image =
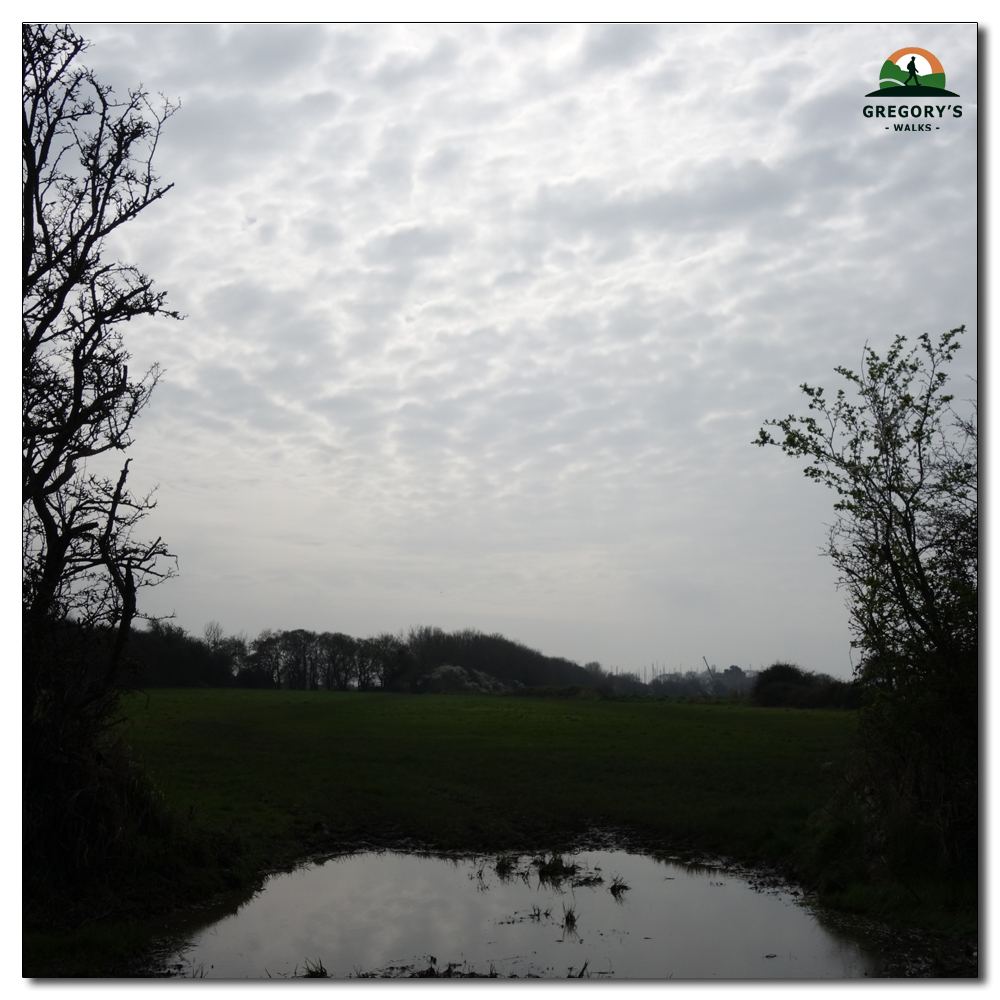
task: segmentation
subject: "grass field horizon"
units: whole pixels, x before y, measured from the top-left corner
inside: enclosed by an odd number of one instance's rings
[[[409,837],[441,849],[500,849],[578,834],[591,827],[623,827],[748,858],[777,860],[801,843],[808,818],[834,790],[838,763],[847,752],[856,723],[853,713],[752,708],[746,705],[457,695],[160,689],[132,698],[125,708],[132,719],[128,740],[178,815],[196,818],[200,825],[269,845],[272,853],[351,838]]]

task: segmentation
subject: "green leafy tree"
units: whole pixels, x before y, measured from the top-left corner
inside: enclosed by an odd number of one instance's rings
[[[810,413],[766,422],[755,443],[779,446],[787,455],[808,460],[804,475],[835,490],[837,518],[830,530],[826,552],[838,570],[849,599],[853,644],[861,653],[856,672],[867,697],[860,730],[866,801],[871,805],[868,827],[871,850],[885,857],[914,824],[935,841],[943,863],[950,866],[969,863],[975,852],[978,793],[978,480],[976,403],[971,400],[963,412],[946,388],[947,366],[960,346],[961,327],[941,335],[936,343],[925,333],[914,347],[898,336],[884,358],[866,346],[861,372],[836,368],[849,385],[830,398],[823,389],[802,385]]]
[[[355,676],[355,655],[357,640],[343,633],[334,633],[324,632],[318,638],[320,661],[320,674],[324,687],[328,690],[346,691]]]
[[[269,687],[281,688],[287,680],[285,673],[285,663],[281,648],[281,633],[265,629],[250,643],[249,672],[253,674],[259,682]]]
[[[374,669],[381,689],[388,691],[415,661],[402,638],[390,633],[381,633],[368,640],[373,654]]]

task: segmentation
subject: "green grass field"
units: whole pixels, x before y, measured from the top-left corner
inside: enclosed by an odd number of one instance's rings
[[[757,709],[740,705],[458,696],[203,690],[156,690],[127,702],[128,738],[178,814],[205,828],[229,833],[257,846],[276,864],[315,847],[364,837],[387,841],[407,836],[442,849],[487,850],[518,846],[545,847],[596,826],[621,828],[746,858],[779,859],[803,841],[807,817],[828,797],[855,725],[855,715],[846,712]]]

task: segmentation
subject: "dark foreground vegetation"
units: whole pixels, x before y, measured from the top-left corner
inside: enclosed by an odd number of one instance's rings
[[[836,368],[848,386],[829,398],[821,388],[802,385],[810,413],[767,422],[781,433],[775,438],[762,427],[757,444],[779,446],[788,456],[806,459],[805,475],[833,490],[837,498],[826,551],[849,598],[853,643],[861,658],[856,673],[864,695],[856,747],[830,810],[854,817],[853,826],[863,832],[860,846],[874,873],[904,870],[919,863],[946,878],[975,879],[978,871],[979,757],[978,642],[978,427],[976,398],[959,399],[947,392],[948,366],[961,345],[964,326],[942,334],[936,342],[923,333],[914,347],[897,335],[884,358],[866,345],[860,372]]]
[[[133,426],[156,384],[159,369],[130,373],[122,329],[134,317],[174,316],[149,278],[133,266],[105,258],[107,238],[166,194],[151,165],[162,128],[176,107],[152,100],[140,89],[117,96],[78,62],[87,44],[69,26],[22,24],[23,88],[22,169],[22,815],[25,917],[29,925],[75,912],[77,920],[94,920],[119,908],[136,873],[160,865],[147,844],[163,835],[172,822],[151,782],[113,733],[128,668],[126,649],[143,587],[164,580],[173,571],[163,540],[138,538],[138,525],[153,505],[149,496],[129,490],[129,461],[117,462],[130,445]],[[211,848],[200,840],[188,853],[204,855]]]

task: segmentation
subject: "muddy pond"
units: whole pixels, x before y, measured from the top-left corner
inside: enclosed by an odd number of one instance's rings
[[[764,885],[748,873],[736,874],[721,868],[697,868],[624,851],[594,850],[565,855],[452,858],[385,852],[339,856],[270,878],[258,894],[230,905],[228,914],[204,914],[200,925],[184,929],[185,944],[166,960],[171,975],[213,978],[284,978],[319,972],[335,978],[460,974],[551,978],[684,979],[837,979],[879,975],[878,961],[853,942],[824,927],[793,889]]]

